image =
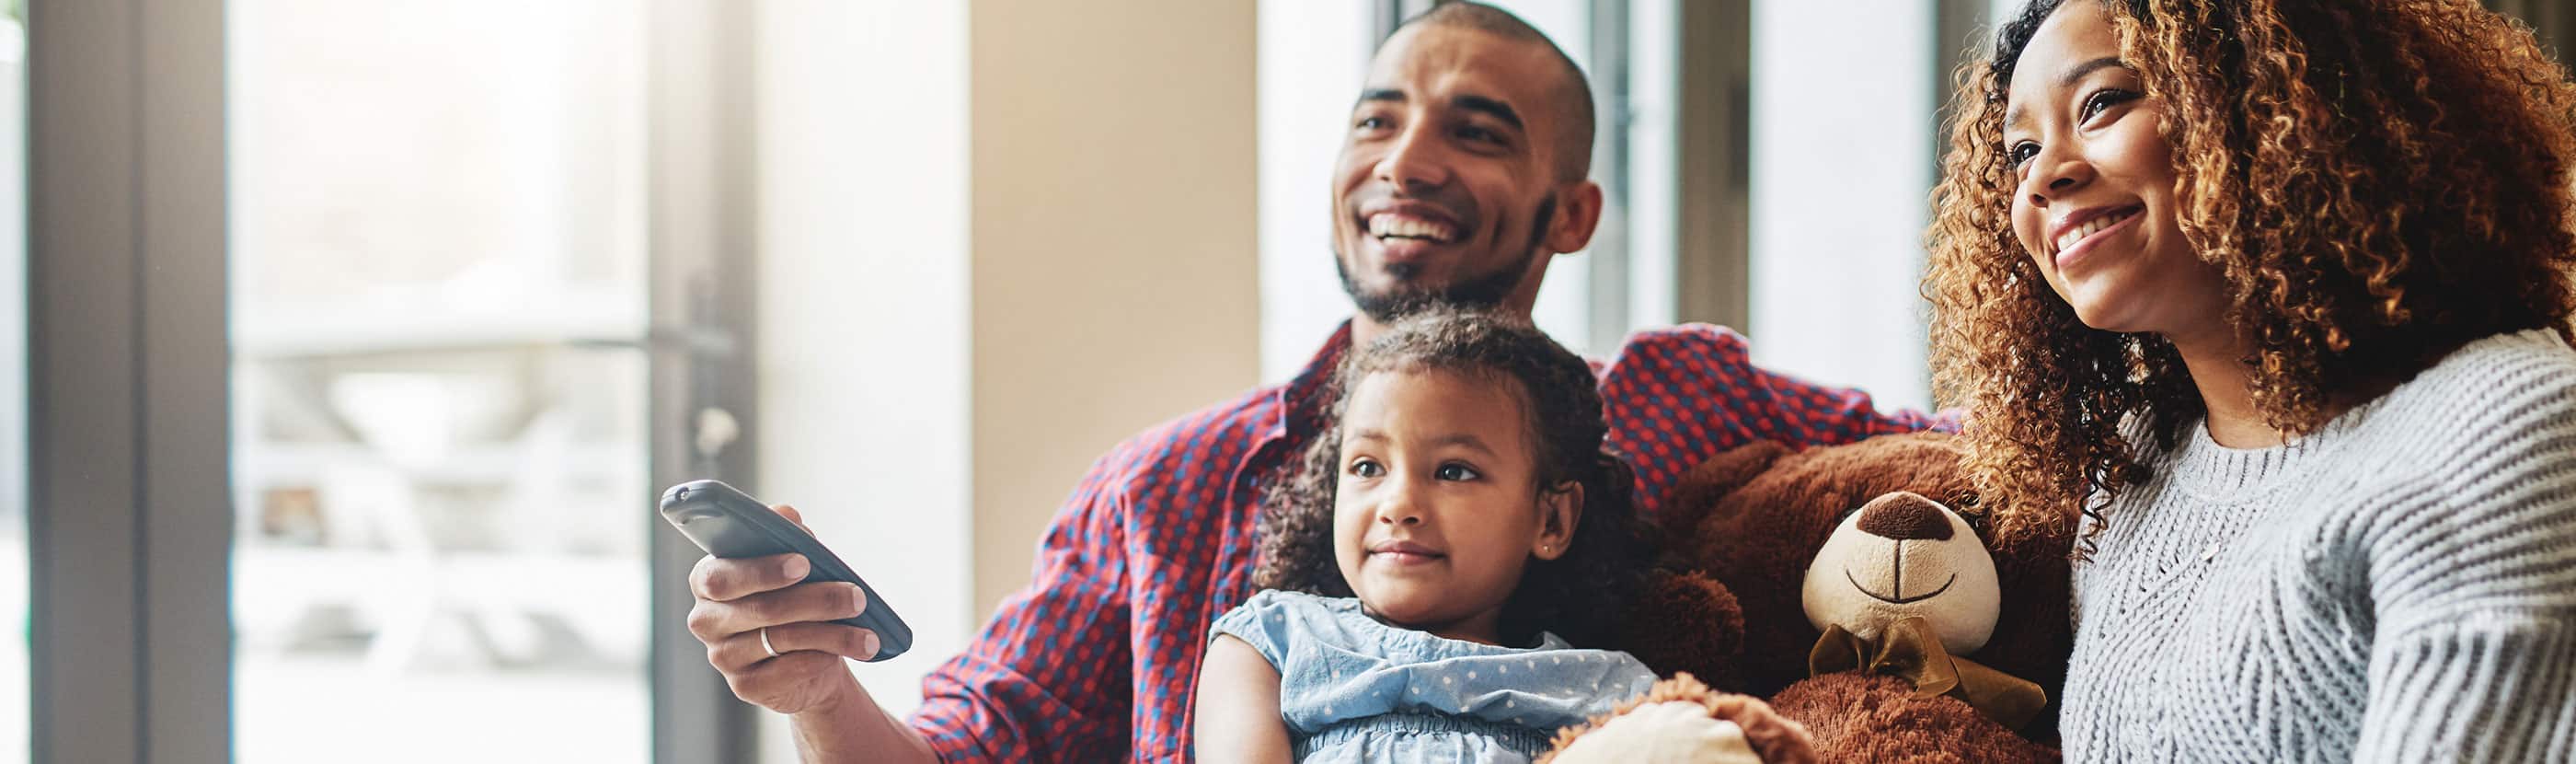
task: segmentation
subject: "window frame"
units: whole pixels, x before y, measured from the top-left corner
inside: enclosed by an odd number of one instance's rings
[[[234,751],[230,563],[236,509],[230,488],[226,3],[213,0],[28,0],[28,183],[28,469],[30,755],[33,762],[202,762]],[[710,474],[741,480],[754,458],[747,440],[706,459],[690,450],[697,410],[720,406],[747,422],[753,413],[749,344],[751,187],[749,21],[721,0],[656,0],[651,26],[656,52],[651,78],[649,301],[654,327],[643,341],[651,356],[651,476],[657,486]],[[754,746],[751,708],[733,697],[684,626],[687,572],[701,554],[640,506],[635,521],[651,524],[650,734],[656,762],[749,760]]]

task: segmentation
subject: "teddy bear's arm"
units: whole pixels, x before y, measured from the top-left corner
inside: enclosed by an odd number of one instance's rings
[[[1664,764],[1812,764],[1816,759],[1809,734],[1803,726],[1779,715],[1757,698],[1714,691],[1686,673],[1658,682],[1648,692],[1587,723],[1560,730],[1550,751],[1537,764]]]
[[[1197,759],[1208,761],[1283,763],[1291,762],[1291,743],[1280,710],[1280,672],[1250,644],[1229,634],[1218,634],[1206,648],[1195,699],[1194,745]]]

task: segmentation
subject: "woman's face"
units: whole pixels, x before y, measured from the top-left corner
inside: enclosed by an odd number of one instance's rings
[[[2107,11],[2090,0],[2069,0],[2045,21],[2019,58],[2009,86],[2004,140],[2019,180],[2012,198],[2011,216],[2016,235],[2054,292],[2069,303],[2085,325],[2107,331],[2195,335],[2223,328],[2226,304],[2220,272],[2197,258],[2177,224],[2176,184],[2170,146],[2159,131],[2164,102],[2147,94],[2141,76],[2124,63]]]

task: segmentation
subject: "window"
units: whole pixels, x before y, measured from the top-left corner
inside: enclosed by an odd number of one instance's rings
[[[400,750],[414,757],[646,761],[649,757],[646,360],[637,348],[646,328],[646,4],[632,0],[354,4],[329,0],[230,0],[228,26],[235,543],[232,553],[236,752],[244,762],[336,761],[357,750]]]

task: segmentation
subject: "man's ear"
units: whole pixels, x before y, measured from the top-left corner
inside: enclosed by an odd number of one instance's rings
[[[1532,554],[1542,560],[1555,560],[1566,553],[1581,518],[1584,501],[1584,488],[1579,482],[1568,481],[1540,494],[1539,499],[1542,523],[1538,537],[1533,541]]]
[[[1554,254],[1572,253],[1583,250],[1595,233],[1602,213],[1603,193],[1599,185],[1587,179],[1576,183],[1561,185],[1556,193],[1558,206],[1544,242],[1548,251]]]

